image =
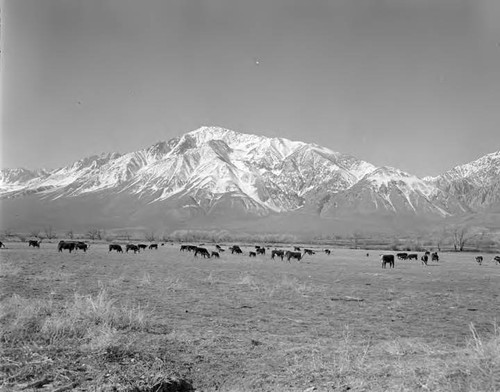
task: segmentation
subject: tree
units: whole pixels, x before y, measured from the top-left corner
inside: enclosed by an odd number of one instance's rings
[[[32,237],[36,237],[37,239],[40,235],[40,230],[38,229],[33,229],[31,231],[30,229],[29,235]]]
[[[53,239],[57,238],[57,236],[51,225],[44,227],[44,234],[47,239]]]
[[[455,251],[460,250],[458,251],[463,251],[465,245],[468,240],[472,237],[469,233],[469,227],[465,226],[457,226],[459,227],[454,227],[452,232],[453,236],[453,241],[454,249]]]
[[[92,240],[101,240],[103,236],[103,231],[99,230],[101,229],[94,228],[92,229],[90,229],[87,233],[87,237]]]
[[[146,233],[145,236],[146,241],[153,242],[154,242],[156,237],[155,238],[155,234],[154,231],[150,231]]]

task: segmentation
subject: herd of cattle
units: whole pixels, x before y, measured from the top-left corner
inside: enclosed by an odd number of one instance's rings
[[[395,268],[395,260],[421,260],[422,265],[428,266],[428,261],[439,262],[439,256],[437,252],[432,252],[426,251],[421,257],[416,253],[410,253],[404,252],[393,254],[381,254],[380,257],[382,268],[386,268],[388,264],[390,268]],[[300,261],[306,255],[312,255],[316,254],[315,250],[293,246],[294,250],[274,249],[267,248],[270,251],[271,259],[279,258],[289,262],[293,259]],[[181,245],[180,251],[187,252],[193,252],[195,257],[201,256],[204,258],[219,258],[221,254],[226,251],[221,245],[215,245],[215,250],[209,251],[202,243],[198,246],[194,245]],[[72,241],[62,240],[57,243],[57,248],[59,252],[66,250],[70,252],[82,249],[85,253],[90,247],[88,243],[81,241]],[[140,243],[136,245],[131,243],[124,245],[126,252],[132,251],[134,254],[146,249],[154,250],[158,250],[158,244],[152,243],[148,245]],[[255,245],[253,250],[248,252],[248,257],[257,257],[257,255],[266,255],[266,246]],[[115,251],[119,253],[123,253],[123,247],[119,244],[113,243],[108,246],[109,252]],[[243,254],[244,252],[239,245],[234,245],[226,249],[233,254]],[[40,248],[41,240],[28,240],[28,247]],[[475,261],[481,266],[484,260],[483,256],[476,256]],[[493,256],[492,262],[496,264],[500,264],[500,256]],[[324,249],[323,252],[328,255],[332,254],[330,249]],[[5,248],[5,246],[0,240],[0,248]],[[370,256],[367,252],[366,256]]]

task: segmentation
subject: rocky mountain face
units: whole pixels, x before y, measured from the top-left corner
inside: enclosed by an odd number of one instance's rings
[[[8,224],[15,224],[16,219],[25,221],[44,220],[57,225],[62,221],[69,226],[72,219],[87,225],[96,222],[116,227],[122,225],[165,226],[175,222],[187,224],[194,219],[204,219],[212,224],[233,219],[252,219],[277,215],[298,216],[307,215],[327,220],[352,216],[386,216],[425,217],[437,219],[498,207],[500,203],[500,152],[488,155],[474,162],[456,168],[438,177],[421,179],[397,169],[386,167],[380,168],[351,156],[316,145],[279,138],[270,138],[240,133],[217,127],[203,127],[166,142],[160,142],[146,149],[125,154],[111,153],[82,159],[69,166],[50,171],[30,171],[23,169],[2,169],[0,176],[0,197]]]

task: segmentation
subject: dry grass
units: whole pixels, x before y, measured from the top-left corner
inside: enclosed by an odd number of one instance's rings
[[[243,256],[222,255],[220,260],[203,260],[166,246],[155,252],[143,252],[139,255],[108,253],[104,246],[95,246],[86,254],[60,254],[53,249],[42,249],[36,254],[22,249],[8,253],[2,264],[15,268],[1,276],[0,341],[2,348],[2,384],[10,389],[49,375],[55,387],[77,379],[88,390],[146,390],[160,378],[173,375],[189,379],[202,391],[301,391],[314,386],[318,391],[499,391],[500,356],[498,327],[492,321],[500,316],[494,297],[500,285],[500,268],[490,265],[477,266],[468,255],[443,255],[443,261],[427,268],[411,263],[397,263],[395,270],[382,270],[376,256],[366,258],[366,251],[335,250],[335,256],[320,254],[298,263],[271,262],[268,256],[250,260]]]

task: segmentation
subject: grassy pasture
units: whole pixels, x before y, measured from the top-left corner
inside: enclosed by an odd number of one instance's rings
[[[148,390],[160,377],[175,376],[188,379],[201,391],[301,391],[313,387],[318,391],[500,391],[500,332],[496,329],[500,315],[500,267],[491,262],[493,255],[486,255],[482,267],[474,263],[475,254],[442,253],[440,263],[430,262],[426,268],[420,262],[396,261],[396,269],[381,269],[378,251],[333,249],[331,256],[321,252],[297,262],[272,261],[269,254],[250,259],[247,252],[254,247],[243,247],[244,255],[222,254],[220,259],[203,259],[169,244],[137,254],[108,252],[107,244],[93,244],[88,252],[58,253],[55,244],[42,243],[41,249],[28,248],[25,243],[7,243],[7,249],[0,250],[0,385],[6,390],[17,390],[41,380],[54,389],[68,384],[82,390]]]

